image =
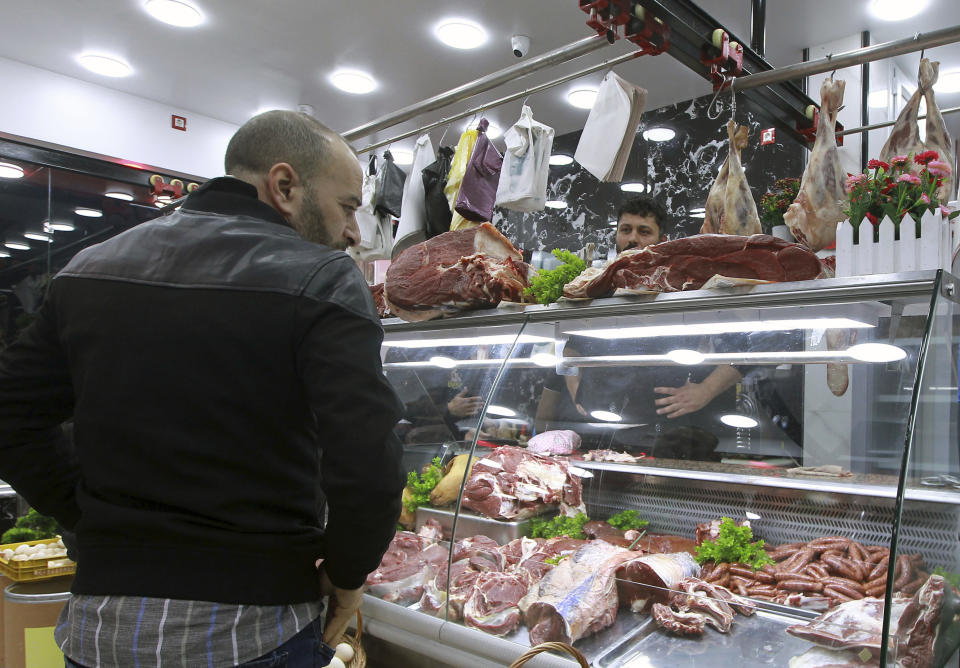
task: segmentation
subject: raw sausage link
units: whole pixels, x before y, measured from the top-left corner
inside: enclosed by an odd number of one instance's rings
[[[830,536],[813,540],[808,543],[807,547],[812,548],[818,551],[833,549],[844,549],[851,539],[841,536]]]
[[[768,573],[762,570],[753,572],[753,577],[757,582],[767,584],[774,584],[776,581],[775,576]]]
[[[851,578],[858,582],[865,580],[869,570],[866,563],[859,562],[852,559],[842,558],[843,561],[849,571],[855,574],[855,577]]]
[[[866,587],[865,592],[866,596],[871,597],[883,597],[885,590],[886,585],[885,583],[872,587]]]
[[[894,590],[901,590],[905,585],[913,580],[913,565],[908,555],[900,555],[897,559],[897,569],[900,574],[896,579],[894,583]],[[903,564],[902,569],[901,568],[901,563]]]
[[[828,577],[829,573],[826,567],[819,563],[815,562],[810,564],[806,568],[806,574],[817,579],[822,579]]]
[[[848,549],[848,556],[855,561],[865,565],[868,561],[868,554],[860,543],[851,540]]]
[[[778,582],[792,580],[801,580],[813,582],[815,578],[811,576],[801,573],[787,572],[789,571],[783,571],[777,573],[774,577]]]
[[[804,592],[820,592],[824,590],[824,585],[818,582],[803,580],[787,580],[778,583],[777,588],[785,591]]]
[[[702,565],[700,574],[699,578],[705,581],[710,581],[710,575],[716,566],[715,561],[708,561]]]
[[[908,595],[913,595],[922,586],[926,579],[919,577],[914,580],[903,587],[902,592]]]
[[[778,564],[778,570],[782,572],[790,572],[797,573],[803,570],[806,565],[812,561],[816,554],[815,550],[808,548],[804,548],[796,553],[794,556],[787,560]]]
[[[825,560],[826,557],[831,557],[835,558],[842,557],[843,555],[842,551],[838,550],[826,550],[821,555],[821,560]]]
[[[828,576],[822,580],[824,585],[844,587],[852,589],[863,595],[865,587],[859,582],[844,578],[832,576]]]
[[[773,550],[768,552],[768,556],[769,556],[776,561],[781,561],[790,557],[800,550],[803,544],[791,544],[778,547]]]
[[[732,583],[733,587],[740,596],[748,596],[748,589],[746,585],[742,579]]]
[[[775,595],[777,591],[775,587],[768,585],[756,585],[748,588],[748,595],[752,596],[759,595],[771,596]]]
[[[883,556],[870,572],[868,576],[868,580],[873,580],[884,575],[887,571],[889,559],[889,554]]]
[[[864,589],[870,589],[879,586],[886,587],[887,575],[885,572],[883,575],[874,579],[870,580],[864,584]]]
[[[761,569],[761,571],[773,577],[777,572],[777,568],[773,565],[769,564],[765,564]]]
[[[725,587],[729,586],[730,576],[729,572],[725,572],[720,578],[712,582],[712,584]]]
[[[832,584],[832,583],[824,588],[824,592],[832,595],[832,592],[837,592],[851,599],[859,599],[864,598],[864,593],[861,592],[851,587],[841,584]]]
[[[832,587],[829,586],[824,588],[823,593],[833,599],[841,603],[850,601],[854,599],[846,595]]]
[[[720,580],[723,576],[728,574],[729,568],[729,563],[721,563],[714,566],[706,580],[709,582],[714,582]]]
[[[731,574],[751,580],[755,580],[753,569],[747,565],[739,563],[735,563],[730,565],[729,569]]]
[[[856,580],[860,580],[859,573],[859,569],[851,569],[846,560],[840,557],[826,556],[822,560],[828,567],[831,572],[842,577],[845,577]]]

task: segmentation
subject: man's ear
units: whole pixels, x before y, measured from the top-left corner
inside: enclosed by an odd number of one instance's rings
[[[281,162],[273,165],[267,174],[264,192],[266,202],[287,219],[294,217],[300,210],[303,194],[302,184],[298,174],[290,164]]]

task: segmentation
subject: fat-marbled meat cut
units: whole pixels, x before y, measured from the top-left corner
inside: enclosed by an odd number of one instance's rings
[[[491,518],[510,520],[528,518],[552,507],[559,507],[564,514],[572,516],[579,512],[585,512],[582,496],[582,484],[579,476],[573,474],[564,460],[533,454],[520,447],[502,446],[476,462],[464,487],[463,506]]]
[[[528,585],[525,579],[515,574],[491,571],[484,571],[476,579],[473,590],[463,609],[464,624],[495,635],[504,635],[515,631],[520,623],[520,612],[518,604],[528,590]]]
[[[502,300],[521,301],[531,269],[522,259],[522,254],[492,224],[484,223],[476,227],[443,233],[404,250],[388,267],[384,288],[384,297],[391,312],[408,321],[421,321],[445,316],[459,311],[496,306]]]
[[[575,280],[564,286],[564,295],[570,298],[602,297],[608,295],[616,288],[645,289],[660,291],[674,291],[698,289],[711,277],[718,274],[726,277],[768,280],[777,282],[815,279],[821,272],[821,265],[817,257],[807,248],[767,235],[742,236],[705,234],[660,243],[638,250],[628,250],[621,253],[599,274],[585,280]]]
[[[381,561],[377,569],[368,575],[366,582],[370,593],[387,601],[403,604],[415,602],[422,596],[425,585],[446,562],[448,553],[447,549],[430,539],[411,532],[402,531],[396,533]]]

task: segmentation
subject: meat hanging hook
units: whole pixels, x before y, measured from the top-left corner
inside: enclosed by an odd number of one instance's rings
[[[736,121],[736,94],[734,89],[736,77],[732,77],[730,82],[731,100],[731,120]]]
[[[444,128],[439,141],[438,143],[438,147],[443,145],[443,141],[449,129],[451,124],[449,122]]]
[[[716,115],[713,115],[711,111],[715,103],[717,103],[720,94],[726,85],[727,79],[726,75],[724,73],[722,84],[718,87],[713,96],[713,97],[708,105],[707,114],[708,119],[713,120],[717,120],[722,112],[722,103],[720,103]]]

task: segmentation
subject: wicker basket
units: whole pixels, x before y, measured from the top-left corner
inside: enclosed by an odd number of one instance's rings
[[[363,620],[362,615],[358,609],[356,620],[356,627],[354,636],[350,636],[348,633],[344,633],[342,641],[350,645],[354,651],[354,656],[352,660],[346,663],[348,668],[365,668],[367,664],[367,657],[361,643],[363,630]]]
[[[589,664],[583,654],[578,650],[569,644],[561,642],[546,642],[533,647],[522,655],[511,664],[508,668],[519,668],[523,666],[535,656],[541,653],[549,651],[558,651],[568,653],[576,659],[582,668],[589,668]]]

